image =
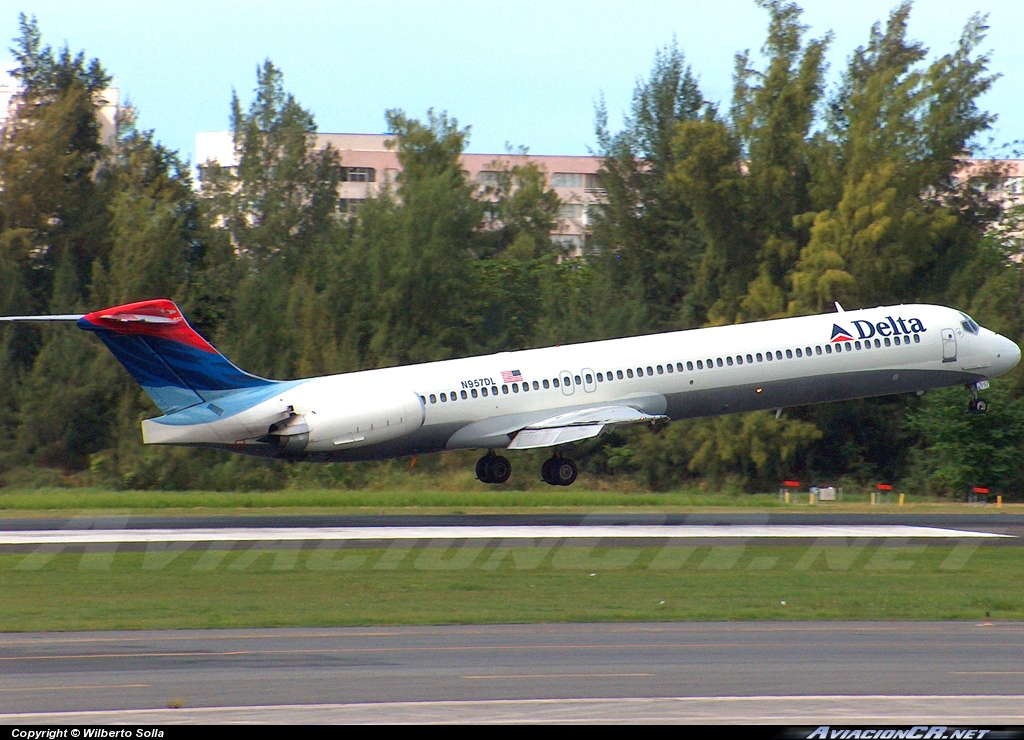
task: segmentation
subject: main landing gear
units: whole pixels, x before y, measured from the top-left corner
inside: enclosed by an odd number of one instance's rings
[[[578,471],[575,464],[572,460],[559,456],[557,454],[544,462],[542,466],[542,477],[544,481],[550,485],[565,486],[569,486],[576,480]]]
[[[562,457],[557,453],[543,463],[541,472],[543,480],[550,485],[557,486],[569,486],[576,480],[578,472],[576,464],[572,460]],[[506,458],[489,451],[486,455],[480,458],[476,465],[476,478],[482,482],[490,484],[498,484],[506,482],[511,474],[511,465]]]
[[[988,381],[978,381],[980,382],[968,385],[967,388],[971,391],[972,397],[967,406],[968,413],[973,414],[982,414],[986,413],[988,407],[987,402],[978,397],[978,391],[983,390],[989,387]]]
[[[476,465],[476,476],[481,482],[495,484],[505,483],[511,475],[511,466],[508,460],[504,457],[496,455],[492,450],[486,455],[479,459]]]

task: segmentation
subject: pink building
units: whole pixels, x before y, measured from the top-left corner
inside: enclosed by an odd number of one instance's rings
[[[506,154],[463,154],[461,160],[469,178],[483,189],[494,185],[501,170],[522,161],[534,162],[546,175],[548,187],[554,190],[562,202],[560,217],[552,238],[570,253],[581,254],[589,223],[604,194],[598,182],[597,173],[601,163],[600,158],[583,156],[545,156]],[[386,149],[385,142],[393,137],[386,134],[339,134],[325,133],[318,135],[318,146],[323,147],[329,144],[340,153],[346,176],[339,193],[339,206],[344,210],[350,209],[362,201],[377,194],[384,183],[393,183],[400,170],[396,152]],[[198,133],[196,140],[196,159],[201,167],[210,161],[228,167],[237,165],[231,133],[227,132]]]

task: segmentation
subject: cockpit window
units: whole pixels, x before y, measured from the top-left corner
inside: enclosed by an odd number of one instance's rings
[[[975,335],[979,334],[979,326],[971,317],[961,311],[960,314],[963,318],[961,325],[964,330]]]

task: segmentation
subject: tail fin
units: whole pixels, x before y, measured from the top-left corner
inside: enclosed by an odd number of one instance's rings
[[[76,321],[79,328],[95,332],[161,410],[167,414],[202,403],[211,401],[235,391],[269,385],[275,382],[249,374],[232,364],[190,326],[171,300],[159,299],[117,306],[84,315]]]

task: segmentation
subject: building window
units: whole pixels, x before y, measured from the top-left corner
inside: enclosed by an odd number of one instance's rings
[[[583,175],[583,185],[586,190],[591,192],[596,191],[602,192],[605,190],[598,174],[588,173]]]
[[[584,184],[584,179],[582,174],[576,173],[572,173],[556,172],[551,175],[551,188],[582,188]]]
[[[347,167],[343,169],[343,175],[344,181],[351,182],[376,182],[376,169],[367,167]]]
[[[363,203],[365,199],[359,198],[339,198],[338,203],[338,210],[341,214],[350,215],[354,213],[359,206],[359,205]]]
[[[476,179],[477,183],[482,187],[486,187],[495,188],[499,186],[501,172],[497,171],[482,170],[478,173]]]
[[[558,217],[561,219],[582,219],[584,211],[584,206],[581,204],[562,204],[559,209],[559,213]]]

